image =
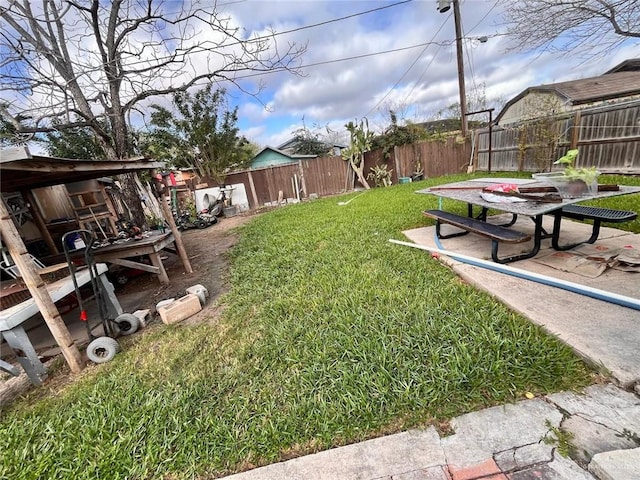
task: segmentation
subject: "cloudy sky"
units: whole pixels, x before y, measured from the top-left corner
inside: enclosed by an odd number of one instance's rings
[[[230,88],[234,103],[238,105],[242,132],[259,145],[276,146],[291,137],[292,132],[304,125],[310,129],[327,127],[340,132],[346,122],[367,117],[372,127],[378,130],[388,123],[387,111],[392,107],[407,121],[421,121],[431,119],[444,108],[459,100],[453,10],[443,13],[438,12],[435,0],[393,1],[344,0],[322,1],[287,1],[231,0],[222,8],[248,33],[264,34],[270,27],[277,32],[297,31],[276,37],[282,46],[289,42],[304,43],[308,46],[302,60],[304,76],[281,73],[260,76],[266,87],[259,96],[261,103]],[[586,62],[581,56],[509,51],[510,40],[505,34],[503,7],[497,0],[461,0],[466,88],[468,95],[477,90],[498,106],[530,86],[598,75],[626,59],[640,56],[638,40],[627,42],[596,61]],[[479,37],[488,37],[485,43],[479,41]],[[352,18],[329,22],[347,16]]]
[[[238,107],[241,132],[258,145],[277,147],[303,126],[320,133],[329,131],[345,134],[344,123],[367,118],[372,129],[378,132],[389,124],[389,110],[395,110],[401,122],[418,122],[437,118],[438,114],[459,100],[453,9],[440,14],[435,0],[219,0],[215,3],[219,18],[239,29],[238,37],[250,39],[276,33],[278,52],[286,51],[288,45],[306,45],[306,51],[300,59],[300,75],[287,72],[267,73],[238,80],[241,89],[228,82],[219,85],[226,88],[231,106]],[[509,99],[531,86],[599,75],[626,59],[640,57],[640,40],[630,38],[604,54],[591,59],[575,52],[569,54],[514,51],[511,37],[505,35],[504,0],[460,0],[463,44],[464,75],[468,97],[486,96],[489,106],[498,109]],[[88,34],[86,19],[73,10],[64,16],[66,39],[65,45],[72,53],[85,97],[99,99],[105,86],[99,80],[101,58],[95,39]],[[131,33],[127,62],[134,68],[145,68],[145,55],[150,60],[174,53],[177,38],[182,36],[181,23],[164,23],[151,35],[146,28]],[[41,108],[57,102],[64,106],[67,99],[66,91],[53,98],[48,86],[9,99],[15,111]],[[171,81],[188,82],[194,75],[216,71],[216,55],[208,56],[203,48],[188,66],[180,65]],[[201,23],[189,30],[188,42],[213,44],[219,54],[220,37],[209,36],[209,17],[203,16]],[[171,97],[154,97],[137,106],[131,120],[136,127],[144,128],[151,102],[171,107]],[[162,88],[168,79],[149,69],[146,79],[131,79],[127,85]],[[168,15],[177,15],[189,0],[164,0],[153,4]],[[110,2],[101,2],[105,24],[108,18]],[[243,92],[256,91],[258,83],[265,87],[256,98]],[[226,43],[227,52],[237,53],[237,42]],[[135,9],[146,2],[132,0],[127,6]],[[201,4],[208,8],[215,4],[212,0],[202,0]],[[7,0],[0,0],[0,5],[8,5]],[[15,67],[22,71],[23,65],[19,63]],[[604,37],[599,45],[607,45]]]

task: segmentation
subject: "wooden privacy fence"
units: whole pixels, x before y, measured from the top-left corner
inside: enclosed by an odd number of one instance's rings
[[[489,153],[489,128],[476,131],[476,154],[474,158],[474,165],[478,171],[544,171],[550,169],[553,161],[566,153],[568,149],[579,148],[580,152],[576,166],[595,166],[603,173],[640,174],[640,99],[620,104],[605,105],[572,112],[550,119],[542,119],[537,121],[514,126],[492,128],[491,150]]]
[[[225,179],[225,184],[244,184],[249,202],[249,208],[254,209],[275,202],[291,199],[300,200],[315,196],[319,197],[336,194],[352,190],[356,185],[354,175],[347,162],[337,156],[301,160],[294,163],[231,173]],[[365,155],[365,176],[373,166],[385,164],[392,172],[392,183],[398,183],[400,177],[410,177],[416,170],[416,162],[423,167],[425,178],[464,172],[471,159],[471,142],[457,142],[453,136],[441,141],[426,142],[396,147],[385,160],[381,150],[369,152]],[[210,179],[203,179],[210,185],[215,185]]]

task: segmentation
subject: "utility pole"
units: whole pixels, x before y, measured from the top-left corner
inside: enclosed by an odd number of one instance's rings
[[[463,137],[467,136],[468,127],[467,116],[466,91],[465,87],[464,68],[463,62],[462,33],[460,13],[459,0],[453,0],[454,16],[456,39],[457,63],[460,100],[461,116],[461,132]]]
[[[456,40],[457,65],[461,115],[461,132],[463,137],[466,137],[468,129],[466,95],[463,60],[461,16],[460,15],[459,0],[438,0],[438,9],[439,13],[444,13],[449,10],[451,3],[453,3]]]

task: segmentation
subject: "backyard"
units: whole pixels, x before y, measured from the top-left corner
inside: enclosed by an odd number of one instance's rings
[[[288,206],[261,214],[237,229],[238,243],[227,252],[229,291],[199,315],[199,321],[169,326],[157,323],[122,342],[123,351],[110,363],[89,367],[72,382],[55,384],[56,377],[68,374],[66,367],[58,366],[50,383],[3,410],[0,420],[0,479],[65,478],[210,478],[413,427],[434,425],[446,435],[450,418],[479,408],[566,389],[575,389],[603,379],[600,373],[590,369],[566,346],[486,294],[462,282],[451,271],[422,251],[390,244],[388,238],[405,240],[400,231],[429,224],[420,211],[437,206],[438,199],[413,193],[419,188],[466,179],[470,175],[455,175]],[[640,211],[640,194],[603,200],[599,204],[613,208]],[[602,182],[640,185],[639,177],[603,176]],[[192,260],[205,267],[220,260],[215,255]],[[640,219],[620,226],[640,234]],[[465,208],[445,203],[446,209]]]

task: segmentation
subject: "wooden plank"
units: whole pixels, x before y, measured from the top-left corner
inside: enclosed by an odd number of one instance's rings
[[[180,258],[186,273],[191,274],[193,271],[186,250],[182,241],[181,235],[176,225],[172,214],[166,201],[160,201],[163,211],[165,220],[168,224],[173,234],[176,248],[178,250]],[[171,242],[168,242],[158,248],[161,249],[168,245]],[[164,269],[160,260],[161,274]],[[166,272],[164,274],[166,277]]]
[[[27,160],[31,158],[31,155],[26,147],[22,146],[17,147],[2,148],[2,154],[0,157],[0,163],[10,162],[18,160]]]
[[[528,187],[523,186],[519,186],[517,190],[521,193],[532,193],[555,192],[556,188],[552,186]],[[598,192],[613,191],[619,191],[620,189],[619,185],[598,184]]]
[[[42,275],[52,273],[69,267],[69,264],[65,263],[60,263],[53,265],[40,269],[37,270],[40,275]]]
[[[158,268],[158,273],[159,281],[163,284],[169,284],[170,282],[167,274],[162,262],[162,259],[158,253],[154,253],[149,255],[149,257],[154,267]]]
[[[144,271],[158,275],[160,272],[159,268],[154,266],[139,262],[131,261],[132,260],[114,258],[108,262],[125,267]]]
[[[46,245],[52,254],[56,254],[60,253],[47,227],[46,222],[41,213],[32,191],[30,190],[24,190],[22,193],[30,207],[30,211]]]
[[[247,174],[248,179],[253,202],[254,204],[254,208],[258,208],[260,205],[256,192],[256,190],[251,171],[248,171]]]

